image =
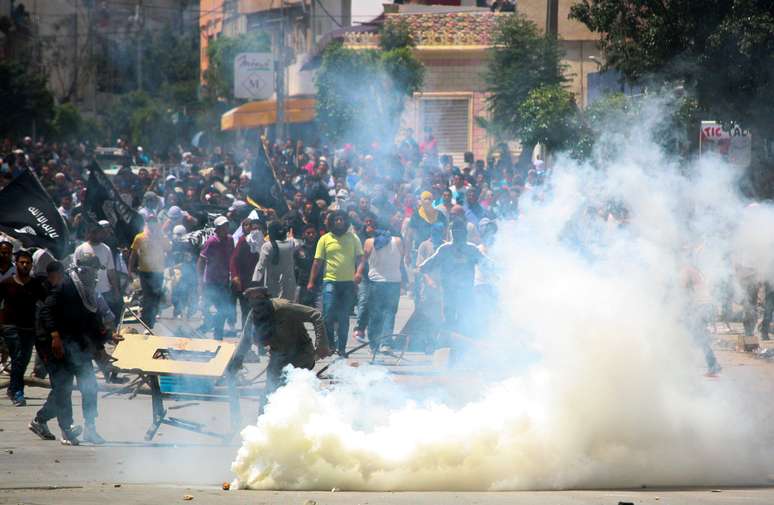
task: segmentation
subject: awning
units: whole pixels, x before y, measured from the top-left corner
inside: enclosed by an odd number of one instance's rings
[[[221,116],[221,131],[227,131],[268,126],[276,123],[276,100],[261,100],[247,103],[226,112]],[[288,98],[285,103],[285,123],[305,123],[314,120],[316,102],[315,98]]]

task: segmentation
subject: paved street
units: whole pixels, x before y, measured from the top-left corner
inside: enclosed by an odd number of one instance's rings
[[[732,489],[604,491],[530,492],[510,493],[354,493],[222,491],[221,484],[232,479],[229,468],[239,445],[238,437],[225,446],[216,439],[166,426],[162,427],[152,443],[144,443],[143,436],[151,417],[150,397],[142,394],[131,400],[124,396],[100,398],[99,430],[109,442],[103,446],[64,447],[57,442],[42,441],[27,431],[27,425],[49,390],[39,387],[29,387],[27,408],[13,408],[7,400],[0,401],[0,503],[49,504],[144,504],[183,501],[186,495],[192,496],[195,503],[305,504],[309,499],[320,505],[348,504],[494,504],[502,503],[549,504],[665,503],[672,504],[774,504],[774,488]],[[722,335],[716,346],[724,371],[718,381],[757,380],[762,392],[769,391],[774,374],[774,364],[732,351],[733,335]],[[171,415],[203,423],[214,432],[226,432],[228,425],[228,411],[226,403],[194,401],[167,402],[167,407],[183,407],[169,411]],[[422,354],[410,354],[410,366],[402,365],[401,380],[420,380],[420,371],[430,369],[430,360]],[[258,402],[250,397],[242,399],[243,425],[254,422]],[[266,364],[251,364],[247,375],[252,377]],[[400,319],[404,320],[410,309],[409,301],[403,300]],[[75,418],[80,419],[79,399],[76,394]],[[761,441],[772,441],[772,433],[761,433]],[[368,356],[360,351],[353,360],[367,360]],[[394,358],[386,362],[396,371]]]

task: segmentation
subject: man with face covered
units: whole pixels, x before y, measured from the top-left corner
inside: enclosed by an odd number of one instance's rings
[[[84,254],[58,288],[53,290],[47,297],[40,315],[43,326],[50,335],[52,355],[49,366],[52,387],[53,401],[62,435],[62,443],[66,445],[78,445],[79,441],[72,428],[72,397],[73,379],[77,378],[82,397],[82,405],[85,424],[84,440],[98,445],[105,442],[96,430],[95,423],[97,415],[97,385],[92,360],[98,354],[104,353],[104,344],[110,336],[99,310],[99,301],[96,289],[99,271],[102,267],[94,254]]]
[[[481,263],[483,267],[488,268],[488,258],[473,244],[467,241],[467,223],[463,220],[456,219],[451,224],[451,242],[442,244],[432,256],[419,265],[419,271],[424,274],[438,269],[443,293],[443,306],[444,324],[448,330],[462,331],[462,315],[467,307],[475,306],[474,286],[475,267]]]
[[[268,347],[270,359],[267,369],[267,396],[283,384],[282,371],[288,364],[300,368],[313,369],[316,360],[324,358],[330,354],[325,326],[321,313],[310,307],[290,302],[286,300],[270,297],[267,289],[262,287],[248,288],[244,293],[252,309],[252,320],[255,330],[252,343],[245,332],[230,365],[231,371],[236,371],[240,366],[251,344]],[[304,324],[311,323],[314,329],[315,341],[311,340]]]

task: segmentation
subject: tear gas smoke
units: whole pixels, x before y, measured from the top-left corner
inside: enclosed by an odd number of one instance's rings
[[[377,367],[338,367],[336,387],[324,390],[311,372],[291,370],[288,385],[275,393],[255,425],[242,431],[243,444],[232,467],[239,488],[382,490],[497,490],[762,483],[771,469],[771,454],[756,443],[760,416],[744,401],[741,383],[705,379],[701,340],[704,327],[692,323],[697,304],[719,299],[717,287],[734,284],[735,263],[748,267],[759,266],[760,279],[774,278],[769,262],[771,246],[761,232],[774,227],[774,210],[764,205],[749,208],[735,187],[738,174],[715,158],[682,165],[665,155],[655,142],[641,136],[665,117],[663,101],[652,100],[633,123],[612,125],[598,148],[613,155],[593,168],[560,156],[555,166],[550,189],[541,199],[525,192],[520,220],[502,226],[492,256],[499,269],[499,307],[490,321],[480,321],[479,351],[468,359],[465,370],[452,371],[469,401],[461,402],[454,386],[421,395],[393,383],[385,371]],[[686,290],[685,269],[698,270],[703,285]],[[626,213],[605,210],[612,201]]]

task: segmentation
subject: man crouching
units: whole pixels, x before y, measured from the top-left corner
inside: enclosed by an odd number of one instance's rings
[[[331,354],[322,316],[320,312],[310,307],[289,302],[283,299],[270,297],[265,287],[248,288],[244,293],[252,310],[252,319],[255,331],[252,342],[243,337],[232,361],[232,367],[238,369],[251,344],[268,347],[270,359],[267,369],[267,378],[266,395],[270,394],[283,384],[282,369],[289,364],[297,368],[313,369],[317,359],[321,359]],[[315,332],[315,342],[313,343],[304,325],[307,322],[312,324]]]

